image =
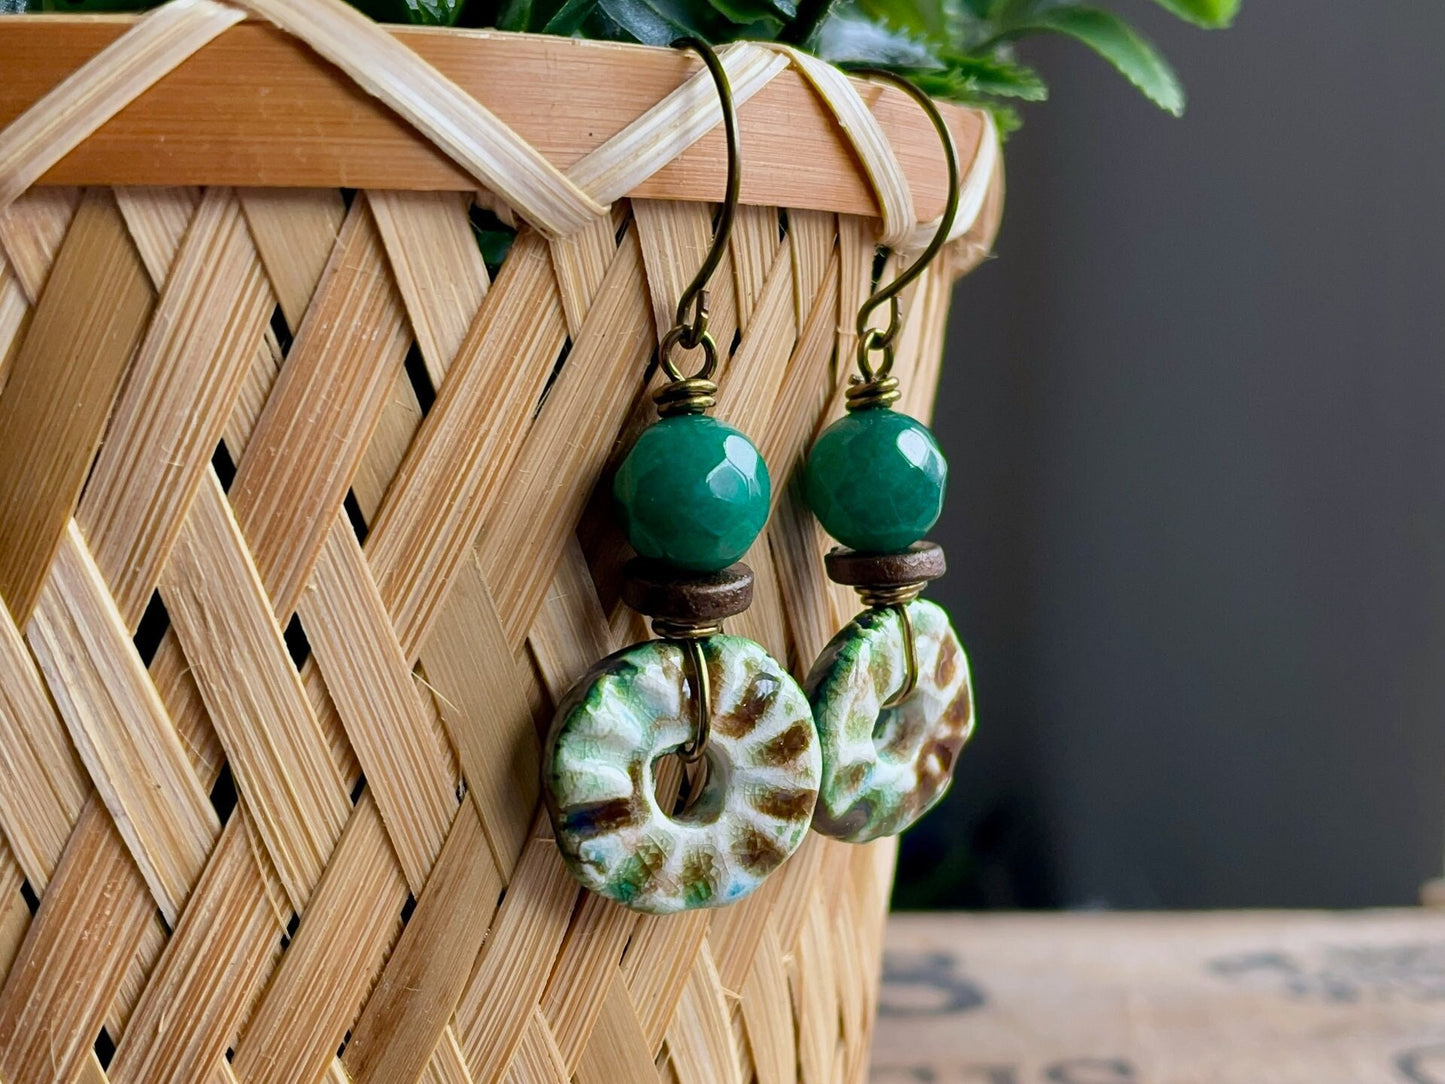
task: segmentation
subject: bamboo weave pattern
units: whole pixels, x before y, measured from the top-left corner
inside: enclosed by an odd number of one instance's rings
[[[580,891],[563,867],[538,806],[538,735],[556,698],[598,657],[645,634],[616,596],[623,546],[599,484],[651,411],[643,374],[678,293],[700,261],[711,231],[708,205],[622,199],[563,238],[525,227],[493,282],[470,234],[472,194],[205,189],[22,189],[43,167],[3,155],[0,219],[0,857],[0,1081],[87,1081],[765,1082],[863,1080],[893,852],[887,843],[856,848],[814,836],[755,896],[724,911],[641,917]],[[713,290],[714,332],[725,345],[717,415],[754,435],[780,483],[791,477],[815,430],[842,409],[852,314],[869,287],[876,232],[870,219],[746,207]],[[823,540],[793,485],[778,484],[771,523],[747,558],[757,573],[755,606],[729,626],[801,671],[856,605],[822,574]],[[990,245],[1000,197],[991,162],[969,231],[909,294],[898,365],[913,413],[928,415],[951,282]]]

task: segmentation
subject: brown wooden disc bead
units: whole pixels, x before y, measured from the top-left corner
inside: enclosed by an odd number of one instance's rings
[[[719,621],[744,612],[752,601],[754,574],[747,565],[738,562],[716,573],[693,572],[660,562],[633,557],[624,567],[621,594],[623,602],[644,615],[673,622],[698,623]]]
[[[890,588],[924,583],[943,577],[947,568],[944,551],[938,544],[925,540],[913,543],[908,549],[893,553],[879,554],[863,553],[842,547],[834,548],[825,557],[825,568],[830,579],[839,584],[859,588]]]

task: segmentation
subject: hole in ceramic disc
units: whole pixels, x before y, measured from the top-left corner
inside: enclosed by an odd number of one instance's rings
[[[728,772],[724,761],[710,748],[700,761],[688,766],[675,751],[656,758],[650,767],[659,808],[673,811],[670,819],[692,826],[704,826],[716,822],[723,810]]]

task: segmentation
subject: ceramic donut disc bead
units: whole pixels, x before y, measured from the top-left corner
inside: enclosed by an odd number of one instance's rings
[[[839,632],[820,655],[806,683],[823,755],[823,775],[812,827],[826,835],[857,844],[904,831],[942,798],[947,791],[958,752],[972,732],[974,717],[968,661],[944,609],[927,600],[909,602],[919,672],[915,692],[900,705],[884,710],[881,706],[902,687],[906,674],[902,624],[893,610],[866,610]]]
[[[713,706],[707,781],[693,805],[676,819],[663,811],[656,797],[655,770],[659,759],[685,746],[693,738],[694,702],[687,682],[683,648],[666,640],[635,644],[600,661],[571,691],[558,710],[544,752],[543,773],[547,803],[560,850],[575,876],[588,888],[636,910],[658,914],[729,904],[749,894],[800,846],[809,828],[820,781],[821,756],[808,701],[800,687],[758,643],[720,634],[703,641]]]

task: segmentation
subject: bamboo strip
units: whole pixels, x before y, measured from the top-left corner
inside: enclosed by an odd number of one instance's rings
[[[963,236],[945,248],[941,255],[945,260],[948,276],[955,280],[972,271],[992,255],[994,241],[1001,221],[1004,201],[1004,167],[1001,155],[997,159],[979,215],[973,224]]]
[[[770,878],[745,900],[746,905],[717,910],[712,916],[708,935],[710,944],[717,946],[714,956],[722,988],[729,996],[735,996],[742,990],[755,963],[755,954],[760,951],[765,938],[774,928],[772,913],[782,895],[782,882],[777,878]],[[816,866],[805,857],[798,857],[798,865],[805,867],[805,876],[816,871]]]
[[[776,568],[764,533],[755,541],[743,559],[754,572],[753,599],[747,611],[730,620],[729,628],[732,633],[753,640],[761,645],[778,660],[785,662],[788,652],[787,622]],[[779,464],[784,469],[790,469],[792,464]]]
[[[132,363],[76,516],[128,629],[135,628],[156,585],[163,564],[214,451],[275,302],[235,200],[227,189],[208,190],[161,294],[150,329]]]
[[[876,239],[867,220],[856,216],[838,216],[837,228],[841,287],[837,320],[839,360],[842,368],[852,371],[857,343],[856,320],[860,307],[871,294],[874,257],[877,250]],[[886,308],[882,315],[886,318]]]
[[[108,1067],[111,1084],[184,1084],[201,1079],[221,1061],[266,973],[284,928],[270,907],[248,839],[243,813],[238,811],[223,829],[221,838],[186,910],[154,972]]]
[[[695,962],[703,950],[711,916],[706,910],[665,918],[649,915],[640,916],[622,964],[622,972],[635,1008],[638,1022],[649,1049],[655,1057],[668,1033],[668,1026],[679,1010],[679,1003],[692,976]]]
[[[171,187],[167,188],[121,188],[115,190],[117,202],[156,289],[161,290],[201,194],[199,190]],[[260,339],[250,363],[243,372],[240,388],[223,430],[224,438],[234,454],[245,446],[280,366],[282,352],[274,331],[268,323],[263,325]],[[329,247],[321,255],[323,263]]]
[[[598,1028],[604,1026],[598,1019],[610,997],[621,996],[626,1002],[633,1029],[639,1028],[626,987],[617,983],[617,963],[622,957],[637,920],[636,914],[597,894],[584,894],[540,999],[540,1008],[550,1027],[566,1070],[581,1074],[583,1063],[591,1060],[585,1052]],[[652,1049],[644,1043],[647,1064],[651,1065]]]
[[[251,441],[238,465],[230,496],[277,614],[293,610],[350,484],[389,387],[402,366],[407,348],[404,311],[390,275],[385,272],[383,251],[365,203],[359,200],[348,216],[322,282],[302,324]],[[309,455],[304,452],[321,445],[335,449],[335,454]]]
[[[374,192],[367,197],[410,319],[412,330],[434,385],[439,385],[451,363],[491,282],[468,220],[469,197],[458,193]]]
[[[18,197],[10,206],[0,210],[0,249],[13,269],[29,303],[33,305],[40,297],[61,244],[70,225],[81,197],[80,189],[55,187],[31,190]]]
[[[300,669],[301,679],[308,703],[328,744],[329,755],[337,767],[349,793],[353,793],[362,779],[362,772],[324,679],[313,657],[308,656]]]
[[[550,235],[565,235],[584,227],[589,219],[604,215],[606,211],[474,98],[369,19],[340,0],[312,0],[305,6],[281,0],[241,0],[245,8],[294,34],[354,79],[363,89],[398,112],[487,189],[497,192],[522,212],[530,223]]]
[[[819,877],[825,850],[822,837],[810,833],[798,850],[764,885],[764,889],[741,901],[728,913],[729,929],[746,931],[746,935],[734,941],[717,941],[716,961],[720,976],[727,976],[725,988],[737,990],[752,967],[752,953],[756,952],[762,936],[761,925],[770,924],[784,953],[792,953],[812,899],[812,887]]]
[[[45,904],[34,918],[0,995],[0,1077],[12,1084],[47,1084],[72,1078],[89,1057],[104,1017],[155,905],[103,804],[94,796],[86,805],[46,892]],[[106,902],[103,908],[94,907],[97,900]]]
[[[486,521],[477,554],[510,641],[519,647],[541,603],[563,550],[601,473],[616,433],[637,395],[652,341],[652,326],[646,305],[634,287],[641,260],[636,236],[629,230],[588,314],[588,318],[549,394],[539,417],[523,443],[509,477],[504,480],[494,514]],[[525,562],[514,559],[518,551],[529,555]]]
[[[860,935],[863,931],[856,905],[856,897],[840,893],[829,916],[831,925],[832,957],[835,970],[839,1026],[839,1043],[844,1055],[844,1064],[853,1070],[845,1074],[849,1080],[866,1067],[866,1039],[869,1034],[865,982],[849,981],[854,976],[866,975],[866,966],[861,955]]]
[[[428,1063],[421,1076],[417,1078],[419,1084],[472,1084],[472,1079],[465,1066],[462,1054],[452,1031],[448,1030],[444,1035],[432,1058]]]
[[[821,899],[815,898],[808,902],[796,949],[796,966],[790,975],[797,1021],[800,1080],[804,1084],[831,1084],[837,1079],[833,1073],[834,1058],[839,1036],[839,1021],[834,963],[829,942],[827,911]]]
[[[161,292],[183,238],[202,199],[202,190],[196,187],[137,186],[116,188],[113,192],[119,210],[126,224],[156,291]]]
[[[786,55],[825,101],[853,148],[877,198],[881,220],[879,235],[883,243],[893,247],[911,243],[917,222],[907,175],[894,151],[892,144],[848,77],[831,65],[798,49],[777,43],[769,43],[767,47]],[[887,87],[881,89],[881,95],[903,95],[897,88]]]
[[[199,787],[170,721],[132,646],[130,636],[73,521],[53,561],[26,636],[80,756],[168,923],[174,925],[221,829],[205,792]]]
[[[91,789],[61,720],[57,717],[39,673],[8,613],[0,615],[0,766],[4,772],[0,785],[0,825],[21,869],[36,893],[43,895]]]
[[[621,215],[615,207],[613,214],[596,220],[569,237],[554,239],[548,243],[569,335],[574,337],[579,334],[586,314],[590,308],[596,291],[615,256]]]
[[[284,358],[282,348],[272,327],[268,326],[263,333],[262,340],[242,378],[241,386],[223,430],[223,439],[233,461],[247,445],[262,412]]]
[[[360,94],[347,76],[271,27],[249,23],[232,28],[166,77],[161,88],[144,94],[43,177],[44,184],[219,184],[297,188],[337,187],[461,191],[476,181],[383,104]],[[676,89],[697,66],[690,54],[544,36],[392,27],[389,32],[490,108],[565,171]],[[866,174],[833,116],[798,72],[781,71],[739,111],[745,159],[743,202],[874,216],[878,210]],[[47,13],[44,17],[19,16],[0,22],[0,54],[12,60],[0,92],[0,125],[12,120],[56,83],[134,25],[135,17],[75,18]],[[910,98],[855,80],[907,173],[920,220],[936,217],[943,206],[945,179],[936,133]],[[721,132],[714,129],[628,196],[716,202],[722,197],[725,151]],[[972,161],[985,127],[980,111],[943,104],[962,161]]]
[[[396,374],[372,435],[352,481],[351,490],[364,521],[373,522],[423,419],[421,407],[409,375],[405,370]]]
[[[533,1011],[561,942],[578,888],[551,839],[537,838],[527,844],[477,964],[456,1007],[456,1026],[468,1066],[475,1080],[498,1080],[513,1058],[528,1019]]]
[[[288,326],[294,331],[299,328],[326,269],[332,249],[339,239],[346,216],[346,209],[338,192],[334,188],[314,189],[240,189],[238,195],[259,253],[266,268]]]
[[[55,86],[47,95],[0,132],[0,210],[39,180],[48,170],[152,84],[220,33],[241,20],[242,14],[234,8],[209,0],[172,0],[138,22],[133,29]]]
[[[566,539],[554,576],[529,635],[534,657],[553,701],[559,702],[570,688],[600,659],[612,653],[614,646],[606,616],[601,607],[580,542],[574,534]]]
[[[407,888],[389,847],[377,808],[368,793],[362,794],[292,941],[236,1048],[231,1067],[240,1079],[265,1084],[302,1084],[319,1080],[328,1069],[370,989],[373,978],[400,931],[399,913],[407,897]]]
[[[495,914],[493,903],[501,894],[502,883],[491,860],[479,817],[470,803],[465,803],[456,817],[432,874],[390,960],[352,1033],[342,1060],[354,1084],[374,1084],[417,1079],[429,1062],[437,1061],[434,1050],[455,1051],[454,1041],[443,1038],[444,1029],[460,997]]]
[[[517,238],[503,270],[483,301],[476,318],[367,538],[366,552],[401,643],[408,655],[418,650],[472,544],[501,479],[511,470],[519,438],[527,427],[566,334],[564,317],[542,238],[526,232]],[[527,313],[527,320],[515,319],[516,312]]]
[[[736,999],[739,995],[723,989],[723,995],[730,1010],[730,1022],[732,1026],[732,1045],[737,1052],[742,1078],[750,1084],[756,1079],[756,1071],[752,1058],[752,1054],[747,1038],[746,1030]]]
[[[111,197],[101,192],[87,194],[77,211],[73,229],[62,247],[0,400],[0,434],[16,435],[0,442],[0,591],[18,625],[26,624],[43,579],[79,497],[126,366],[150,316],[154,293]]]
[[[746,331],[781,242],[779,230],[779,212],[774,208],[749,206],[745,205],[737,208],[733,231],[733,241],[730,247],[734,282],[738,298],[739,327]]]
[[[178,638],[186,654],[210,718],[225,747],[237,787],[243,793],[293,908],[302,912],[351,813],[347,786],[328,751],[325,737],[311,709],[230,506],[213,473],[208,471],[164,572],[161,587]]]
[[[632,207],[642,251],[658,342],[674,324],[679,297],[699,268],[712,241],[712,211],[705,205],[663,201],[633,200]],[[738,325],[736,298],[731,276],[716,274],[709,285],[710,331],[718,347],[719,359],[725,369]],[[701,363],[701,355],[674,350],[674,359],[683,370],[690,373]]]
[[[481,820],[503,881],[508,882],[523,850],[538,794],[539,771],[533,714],[526,695],[527,674],[509,644],[493,600],[473,556],[467,557],[421,657],[425,680],[433,692],[443,722],[456,750],[469,793]]]
[[[568,170],[569,177],[605,204],[635,191],[662,165],[673,160],[722,123],[722,109],[712,77],[697,60],[692,62],[695,73],[655,106],[633,119],[627,126]],[[787,67],[786,60],[752,44],[739,42],[718,51],[737,107],[743,105]]]
[[[791,1017],[778,1012],[775,1007],[788,1004],[788,977],[781,949],[771,924],[762,925],[752,967],[741,990],[740,1009],[746,1028],[758,1084],[795,1084],[797,1077],[797,1045]]]
[[[413,894],[421,891],[456,813],[458,783],[449,749],[439,743],[408,666],[392,634],[389,619],[355,537],[340,517],[325,540],[308,590],[303,594],[298,612],[310,632],[309,641],[374,795]]]
[[[625,984],[617,966],[600,968],[607,984],[589,1040],[577,1063],[573,1079],[579,1084],[613,1084],[618,1081],[627,1081],[631,1084],[647,1084],[659,1080],[652,1047],[643,1034]]]
[[[31,306],[17,275],[7,260],[0,259],[0,396],[3,393],[12,362],[22,339],[22,331],[28,322]]]
[[[838,241],[840,217],[817,211],[788,209],[787,214],[787,234],[793,249],[795,286],[795,309],[800,326],[805,322],[813,307],[813,301],[822,282],[829,258]]]
[[[225,760],[225,754],[207,715],[203,701],[188,663],[172,630],[168,629],[156,651],[149,668],[150,677],[173,724],[195,774],[208,789],[219,775]]]
[[[737,1052],[733,1044],[731,1026],[710,950],[705,942],[696,957],[667,1032],[667,1047],[681,1080],[708,1080],[723,1084],[742,1084],[742,1075]]]
[[[775,407],[798,335],[798,326],[792,303],[792,245],[779,246],[753,311],[749,315],[749,326],[729,364],[726,379],[720,382],[716,416],[745,431],[759,434],[759,447],[768,442],[762,431]]]
[[[539,1011],[534,1009],[531,1019],[523,1031],[522,1038],[504,1079],[510,1084],[566,1084],[568,1077],[561,1063],[560,1057],[546,1024]]]
[[[9,973],[30,923],[31,915],[22,891],[22,885],[25,879],[22,871],[7,847],[0,843],[0,982]]]

